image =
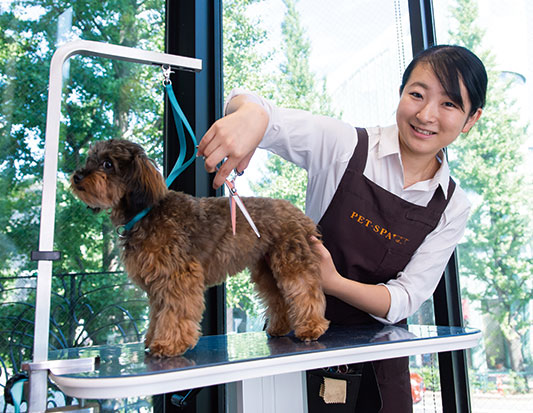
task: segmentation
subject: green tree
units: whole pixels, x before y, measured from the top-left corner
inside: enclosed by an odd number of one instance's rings
[[[325,91],[325,79],[320,89],[315,75],[311,70],[309,61],[311,46],[296,6],[298,0],[282,0],[286,7],[286,11],[282,25],[282,48],[283,56],[277,83],[276,103],[280,106],[310,111],[317,114],[334,116],[329,97]],[[270,155],[265,166],[266,172],[265,177],[252,187],[255,191],[263,196],[287,199],[304,211],[305,197],[307,182],[307,175],[306,171],[291,163],[275,155]]]
[[[265,68],[271,61],[273,52],[264,49],[263,44],[267,39],[267,32],[261,28],[261,22],[259,18],[252,18],[247,13],[250,7],[258,4],[263,0],[223,0],[223,17],[224,37],[223,41],[224,53],[224,87],[226,91],[239,87],[256,91],[268,97],[273,97],[275,78]],[[244,271],[230,278],[226,283],[226,304],[233,312],[235,316],[243,319],[249,316],[257,317],[260,311],[260,307],[253,290],[253,285],[249,281],[249,271]],[[242,327],[249,327],[243,322]]]
[[[471,286],[478,285],[477,289],[470,288],[463,291],[466,296],[481,303],[482,311],[496,320],[509,350],[511,368],[516,371],[524,370],[524,355],[522,351],[522,342],[532,323],[527,311],[533,291],[530,279],[533,269],[533,260],[528,248],[531,244],[533,232],[531,217],[533,212],[530,201],[533,187],[524,172],[524,161],[521,148],[529,131],[520,120],[519,109],[509,92],[512,85],[496,70],[493,55],[482,46],[483,32],[477,25],[478,10],[477,2],[469,0],[459,0],[452,12],[459,26],[450,33],[452,41],[465,46],[480,56],[486,65],[489,77],[489,87],[486,106],[483,115],[475,128],[455,142],[452,148],[453,159],[451,166],[454,174],[460,181],[463,188],[473,195],[473,207],[466,235],[466,243],[460,246],[461,272],[474,281]]]
[[[26,304],[33,301],[34,286],[26,279],[15,277],[34,273],[37,265],[29,260],[30,251],[37,249],[38,241],[49,66],[52,55],[58,45],[58,18],[72,13],[72,25],[63,35],[71,39],[78,38],[152,50],[162,50],[164,40],[164,0],[129,1],[119,0],[102,1],[32,0],[14,0],[0,5],[0,97],[2,105],[0,116],[0,255],[0,276],[5,277],[0,285],[2,326],[14,334],[2,334],[0,341],[0,358],[6,361],[15,346],[30,351],[32,343],[31,320],[33,315]],[[135,321],[146,316],[146,304],[136,305],[128,309],[120,308],[108,298],[124,281],[125,276],[109,272],[119,269],[115,235],[107,216],[90,212],[70,192],[68,179],[71,173],[81,162],[90,144],[96,140],[114,138],[131,138],[143,144],[153,158],[161,157],[163,93],[158,72],[147,66],[107,59],[78,56],[70,60],[68,75],[65,79],[60,138],[56,211],[55,250],[62,251],[62,260],[54,263],[51,346],[71,346],[104,343],[113,323],[127,335],[131,327],[117,325],[124,314]],[[123,285],[120,296],[123,302],[139,298],[139,292]],[[103,272],[98,276],[73,279],[65,273]],[[78,320],[66,319],[73,308],[77,311]]]
[[[268,37],[266,32],[261,26],[261,21],[258,17],[252,18],[247,13],[250,7],[262,2],[264,0],[223,0],[223,18],[224,36],[223,41],[224,63],[224,87],[226,91],[239,87],[258,91],[266,96],[271,97],[273,93],[274,77],[264,68],[272,61],[273,51],[265,50],[263,46]]]
[[[2,180],[2,237],[10,247],[3,254],[10,254],[0,264],[0,271],[7,275],[15,268],[19,271],[34,270],[35,266],[25,258],[31,250],[36,249],[38,236],[40,185],[42,170],[49,62],[56,47],[58,18],[63,13],[71,11],[73,16],[70,37],[152,49],[160,48],[163,41],[163,0],[128,2],[116,0],[107,2],[105,6],[95,0],[83,2],[42,0],[13,1],[1,17],[8,29],[2,32],[2,51],[15,51],[2,53],[0,64],[4,80],[0,86],[3,107],[7,108],[0,122],[2,147],[0,164],[3,171]],[[161,131],[162,93],[153,77],[153,71],[144,66],[108,59],[76,57],[70,60],[69,76],[65,83],[63,111],[64,121],[61,126],[55,248],[63,252],[63,259],[54,265],[55,272],[116,269],[115,236],[107,217],[93,215],[71,196],[67,177],[79,164],[90,143],[98,139],[128,137],[147,143],[154,156],[160,153]],[[30,18],[20,10],[33,10],[39,16]]]
[[[236,87],[244,87],[254,91],[282,106],[307,110],[326,115],[332,114],[329,99],[325,93],[325,81],[321,91],[315,76],[310,69],[309,62],[310,46],[294,0],[283,0],[287,9],[282,26],[282,40],[280,50],[265,50],[264,45],[267,39],[267,34],[261,27],[261,21],[257,18],[251,18],[246,13],[250,6],[260,2],[260,0],[224,0],[224,83],[226,91]],[[252,188],[258,195],[286,199],[303,210],[305,205],[306,171],[275,155],[269,154],[264,170],[264,177],[258,184],[252,184]],[[245,272],[227,280],[227,294],[228,306],[236,308],[255,316],[260,312],[259,306]],[[279,71],[273,73],[265,69],[280,61]]]
[[[296,7],[298,0],[283,0],[286,11],[281,27],[282,31],[282,41],[281,48],[283,55],[283,59],[280,65],[280,75],[277,83],[278,87],[276,101],[280,106],[300,109],[327,116],[334,116],[329,96],[325,92],[325,79],[322,80],[322,88],[319,88],[319,83],[310,67],[310,61],[311,45],[305,29],[302,24],[300,15]]]

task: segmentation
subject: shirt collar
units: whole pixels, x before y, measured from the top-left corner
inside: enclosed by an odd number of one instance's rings
[[[401,161],[400,150],[397,125],[392,125],[381,129],[381,137],[370,143],[371,147],[378,145],[378,158],[380,159],[388,156],[395,155]],[[440,163],[440,166],[433,178],[426,182],[426,186],[436,188],[440,185],[446,198],[448,194],[448,190],[450,174],[449,166],[445,156],[444,151],[441,150],[437,156]]]
[[[384,157],[396,154],[400,159],[400,149],[398,135],[398,129],[396,125],[386,127],[382,128],[381,139],[375,144],[379,144],[378,151],[378,158],[380,159]]]
[[[438,185],[440,185],[443,191],[445,198],[447,198],[448,194],[448,190],[450,179],[450,171],[448,162],[447,162],[445,154],[442,149],[437,156],[440,163],[440,167],[437,171],[433,179]]]

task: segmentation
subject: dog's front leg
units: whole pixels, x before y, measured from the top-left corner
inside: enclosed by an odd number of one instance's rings
[[[195,261],[191,261],[179,266],[179,270],[164,277],[160,277],[151,284],[149,293],[152,304],[150,326],[148,335],[150,352],[154,355],[171,357],[182,354],[190,348],[194,347],[200,335],[200,323],[204,309],[204,277],[201,265]]]
[[[149,300],[149,323],[148,328],[146,332],[144,341],[145,343],[145,348],[149,348],[151,344],[153,339],[156,322],[155,321],[155,316],[159,311],[157,307],[156,309],[156,302],[150,297],[152,296],[148,296]]]

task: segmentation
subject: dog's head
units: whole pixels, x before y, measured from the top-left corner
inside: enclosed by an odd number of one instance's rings
[[[144,209],[152,206],[165,195],[167,189],[163,178],[152,160],[148,158],[142,147],[128,140],[110,140],[97,142],[90,148],[85,166],[75,171],[70,178],[71,186],[75,195],[93,210],[112,209],[113,214],[122,218],[128,220]]]

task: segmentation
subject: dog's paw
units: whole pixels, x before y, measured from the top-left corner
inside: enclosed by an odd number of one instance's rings
[[[269,325],[266,329],[267,334],[273,337],[279,337],[287,335],[290,332],[290,328],[285,327],[281,328],[271,328]]]
[[[287,335],[291,330],[291,328],[287,318],[285,317],[272,317],[268,319],[266,331],[270,336],[275,337],[279,337]]]
[[[157,357],[169,357],[180,356],[184,354],[190,347],[189,345],[183,343],[171,342],[167,342],[158,340],[154,340],[149,346],[150,354]]]
[[[310,321],[295,328],[295,336],[301,340],[307,342],[316,340],[325,333],[329,326],[329,321],[325,319],[320,320]]]

